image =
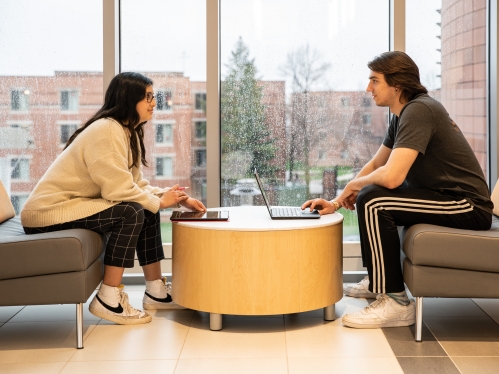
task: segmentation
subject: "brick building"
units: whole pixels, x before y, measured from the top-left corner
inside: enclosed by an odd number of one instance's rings
[[[487,174],[487,129],[486,106],[487,100],[486,63],[486,0],[442,0],[441,17],[441,56],[442,72],[441,101],[449,113],[451,117],[458,125],[473,149],[483,170]]]

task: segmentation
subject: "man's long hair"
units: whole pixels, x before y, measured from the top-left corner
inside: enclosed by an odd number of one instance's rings
[[[428,92],[426,88],[421,84],[419,71],[418,67],[415,63],[406,53],[399,51],[391,51],[382,53],[367,64],[370,70],[384,75],[385,80],[389,86],[399,88],[401,91],[400,100],[409,101],[419,94]]]
[[[136,106],[138,102],[144,99],[147,87],[153,84],[152,80],[139,73],[131,72],[125,72],[117,75],[112,79],[106,92],[103,106],[80,128],[70,137],[64,149],[68,147],[80,133],[97,120],[108,117],[114,119],[129,131],[130,135],[130,144],[132,152],[133,163],[130,167],[134,166],[138,167],[140,162],[147,167],[147,162],[145,158],[146,152],[143,140],[144,136],[143,126],[145,122],[139,123],[140,117],[136,110]]]

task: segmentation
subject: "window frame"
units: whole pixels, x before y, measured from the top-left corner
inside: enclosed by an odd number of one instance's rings
[[[174,178],[175,174],[175,154],[171,153],[157,153],[153,154],[154,164],[154,176],[156,180],[170,180]],[[157,175],[157,159],[160,158],[167,158],[171,159],[172,164],[171,168],[172,172],[171,176]]]
[[[30,102],[29,97],[32,93],[31,89],[28,87],[11,87],[10,90],[10,112],[13,113],[17,113],[24,114],[29,112],[30,110]],[[26,107],[23,111],[23,109],[14,109],[13,107],[13,103],[12,96],[14,91],[21,92],[23,96],[27,96],[27,100]],[[27,94],[24,92],[28,91],[29,93]]]
[[[155,130],[154,138],[154,142],[155,146],[162,147],[171,147],[174,145],[174,141],[175,121],[173,120],[155,120],[154,123],[154,132]],[[157,139],[157,127],[160,126],[164,126],[166,125],[171,127],[171,140],[169,141],[158,142]]]

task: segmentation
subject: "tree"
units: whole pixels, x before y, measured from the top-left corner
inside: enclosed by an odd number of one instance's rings
[[[310,163],[309,156],[314,136],[313,125],[316,121],[311,121],[309,110],[310,91],[324,76],[331,66],[329,63],[321,62],[321,56],[317,50],[310,51],[310,46],[307,44],[288,54],[286,63],[280,69],[282,75],[292,78],[292,84],[293,94],[291,98],[291,118],[289,168],[290,181],[295,167],[295,162],[297,154],[297,146],[302,145],[302,151],[304,158],[306,193],[306,199],[310,198]]]
[[[249,50],[240,37],[237,43],[227,66],[228,74],[221,86],[221,116],[222,150],[222,162],[227,159],[226,166],[230,166],[234,154],[245,155],[249,157],[242,157],[241,163],[248,165],[245,171],[245,175],[234,175],[229,169],[229,173],[236,178],[252,176],[255,167],[262,176],[272,176],[276,168],[272,166],[271,161],[275,156],[276,151],[270,130],[265,120],[265,107],[262,103],[263,91],[256,78],[257,70],[253,59],[249,59]]]

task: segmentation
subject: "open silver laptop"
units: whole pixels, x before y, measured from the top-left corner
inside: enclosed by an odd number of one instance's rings
[[[300,207],[276,207],[270,206],[268,199],[264,190],[263,185],[260,179],[256,169],[255,168],[254,174],[263,197],[265,203],[268,209],[270,215],[272,219],[319,219],[320,215],[317,210],[312,211],[311,213],[309,209],[302,210]]]

